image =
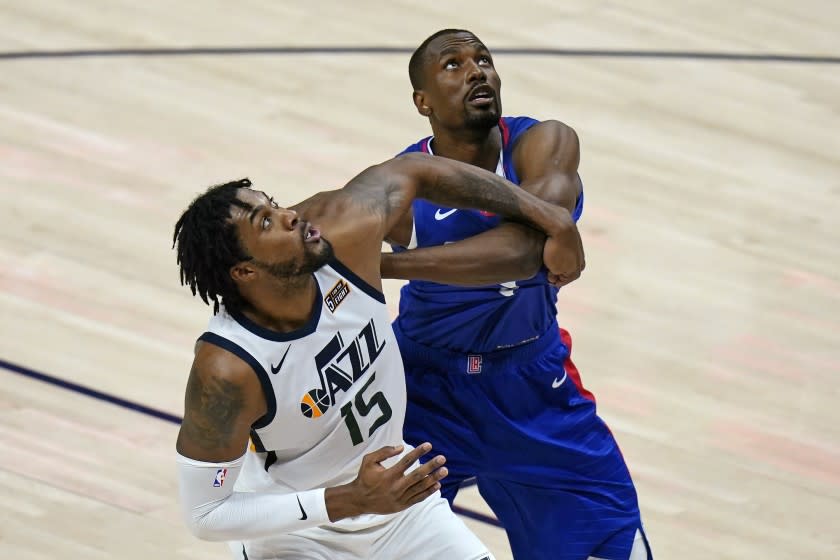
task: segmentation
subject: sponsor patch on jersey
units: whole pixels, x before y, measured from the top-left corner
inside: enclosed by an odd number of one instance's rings
[[[324,299],[324,301],[330,311],[334,313],[339,305],[340,305],[349,294],[350,290],[349,284],[344,279],[340,279],[330,290]]]
[[[222,468],[217,470],[213,484],[213,487],[222,487],[226,478],[227,470],[226,468]]]
[[[482,366],[482,355],[468,355],[467,362],[467,373],[472,374],[476,374],[481,372]]]

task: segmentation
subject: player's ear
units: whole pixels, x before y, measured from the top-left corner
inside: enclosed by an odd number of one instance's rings
[[[229,271],[231,278],[237,283],[244,283],[253,280],[256,276],[256,268],[247,261],[242,261],[232,266]]]
[[[429,117],[432,113],[432,109],[425,102],[425,93],[421,90],[415,90],[413,93],[413,100],[416,107],[418,111],[422,116]]]

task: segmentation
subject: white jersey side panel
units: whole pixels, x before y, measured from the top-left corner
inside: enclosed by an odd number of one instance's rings
[[[250,453],[237,485],[243,489],[283,492],[293,492],[348,483],[356,477],[363,455],[387,445],[401,445],[406,403],[406,392],[403,366],[383,296],[338,262],[334,261],[314,273],[319,289],[309,324],[295,332],[280,333],[259,327],[243,316],[230,314],[223,309],[209,321],[208,331],[200,338],[229,350],[250,364],[260,378],[268,403],[268,414],[254,425],[252,439],[258,453]]]

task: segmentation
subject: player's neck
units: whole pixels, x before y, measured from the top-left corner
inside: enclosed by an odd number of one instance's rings
[[[310,274],[295,280],[284,283],[277,282],[255,289],[247,298],[249,302],[259,302],[255,304],[250,304],[241,311],[249,319],[260,326],[271,330],[283,333],[293,332],[305,326],[310,320],[318,293],[315,277]]]
[[[495,171],[498,163],[499,155],[502,145],[501,130],[496,126],[487,131],[457,130],[453,131],[445,130],[435,131],[432,147],[434,154],[474,165],[490,171]]]

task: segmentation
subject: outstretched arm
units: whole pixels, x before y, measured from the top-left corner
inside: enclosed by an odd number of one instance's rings
[[[382,275],[387,278],[420,279],[452,284],[478,285],[530,278],[537,272],[543,263],[545,237],[543,233],[519,224],[504,223],[498,227],[467,239],[442,246],[425,248],[394,254],[382,254]],[[573,129],[557,121],[545,121],[534,126],[520,139],[514,151],[514,163],[522,180],[521,188],[563,209],[571,215],[582,189],[577,171],[579,160],[579,141]],[[582,245],[577,227],[570,227],[554,237],[547,248],[546,261],[549,269],[560,274],[551,277],[559,286],[577,278],[585,265]]]
[[[415,198],[422,198],[447,207],[477,209],[493,212],[521,225],[521,229],[533,228],[550,237],[564,237],[576,229],[569,212],[546,202],[493,173],[477,167],[453,160],[416,153],[403,155],[367,170],[352,181],[343,189],[353,198],[366,201],[370,208],[377,210],[380,214],[378,239],[384,239],[408,209]]]
[[[303,218],[319,225],[333,246],[337,257],[374,288],[381,288],[380,255],[382,242],[417,197],[448,207],[476,209],[488,211],[539,230],[552,239],[563,239],[576,229],[569,212],[546,202],[489,171],[454,160],[417,153],[409,153],[368,168],[339,190],[317,195],[298,207]],[[553,271],[555,263],[547,261],[546,266]]]

